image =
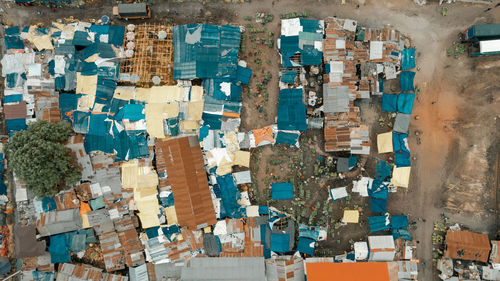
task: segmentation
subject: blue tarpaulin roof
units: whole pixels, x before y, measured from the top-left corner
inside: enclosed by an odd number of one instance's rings
[[[289,182],[285,182],[281,183],[273,183],[271,184],[272,192],[272,199],[275,200],[289,199],[293,199],[294,196],[293,191],[293,184]]]
[[[371,232],[375,232],[383,230],[387,230],[391,228],[390,222],[388,222],[388,216],[386,215],[384,216],[373,216],[368,218],[369,222],[370,233]]]
[[[305,131],[307,128],[306,105],[302,104],[278,104],[278,115],[277,120],[278,130],[290,130],[294,131],[296,130],[301,131]]]
[[[301,253],[306,254],[311,256],[314,255],[315,245],[315,240],[312,239],[307,237],[299,237],[297,248],[297,252],[298,251]]]
[[[393,151],[396,152],[403,152],[410,153],[408,143],[408,134],[401,134],[394,132],[393,131],[393,136],[392,140],[393,144]]]
[[[387,200],[385,199],[380,199],[371,197],[370,200],[370,208],[371,212],[380,213],[386,213],[387,211]]]
[[[414,83],[415,72],[409,71],[402,71],[400,75],[400,83],[401,91],[404,92],[415,92]]]
[[[81,96],[81,95],[66,93],[60,93],[59,96],[59,106],[63,120],[70,121],[70,117],[65,114],[67,113],[76,110],[78,105],[78,100]]]
[[[415,49],[404,49],[401,55],[401,64],[402,70],[410,69],[415,67]]]
[[[69,248],[67,244],[67,237],[65,233],[61,234],[59,234],[50,236],[50,245],[48,249],[50,253],[52,263],[63,263],[70,262],[71,260],[70,254],[69,252]]]
[[[282,74],[281,78],[281,82],[288,83],[294,83],[297,75],[297,71],[293,70],[288,70]]]
[[[174,79],[216,78],[236,78],[237,62],[240,40],[240,31],[238,27],[225,25],[220,26],[205,24],[188,24],[190,25],[174,26],[173,30],[174,58]]]
[[[241,205],[239,205],[237,201],[239,200],[241,195],[237,188],[231,173],[227,175],[217,177],[217,182],[221,190],[221,212],[220,217],[223,218],[227,217],[232,218],[241,218],[246,211]]]
[[[248,85],[250,81],[252,75],[252,71],[250,68],[246,68],[238,65],[237,68],[237,76],[236,81],[238,81],[245,85]]]
[[[400,93],[398,96],[398,112],[407,114],[411,114],[412,112],[413,105],[415,96],[415,94],[411,93]]]
[[[391,227],[394,229],[398,229],[406,227],[410,226],[409,225],[407,216],[391,216],[390,220],[391,222]]]
[[[203,88],[204,88],[206,93],[214,98],[219,100],[223,100],[239,102],[241,101],[241,86],[236,85],[231,79],[204,79],[202,83]],[[221,88],[221,84],[225,82],[231,83],[230,88],[230,94],[226,95]]]
[[[25,118],[21,118],[19,119],[9,119],[5,120],[7,129],[9,132],[13,132],[27,129],[26,120]]]
[[[4,39],[4,41],[6,49],[24,49],[24,43],[20,37],[21,36],[5,36]]]
[[[399,152],[395,153],[395,163],[396,167],[410,167],[411,165],[410,154],[405,152]]]
[[[396,112],[397,110],[397,103],[398,97],[397,95],[389,94],[385,94],[385,92],[382,96],[382,109],[383,111]]]
[[[8,103],[21,102],[23,97],[22,94],[17,94],[13,95],[8,95],[4,96],[4,103]]]
[[[270,238],[270,250],[276,252],[281,253],[285,253],[290,251],[290,236],[288,233],[284,234],[271,233]]]
[[[392,229],[392,234],[394,239],[401,238],[408,241],[412,241],[412,239],[410,235],[408,230],[406,229]]]
[[[20,35],[20,31],[19,26],[14,26],[12,27],[6,28],[5,30],[5,34],[9,36],[17,36],[15,35],[19,36]]]
[[[279,98],[278,100],[279,104],[302,104],[303,102],[303,90],[300,88],[289,88],[285,89],[281,89],[279,92]]]
[[[300,136],[300,133],[291,133],[287,132],[279,131],[276,137],[276,143],[279,144],[285,144],[295,146],[297,145],[299,136]]]

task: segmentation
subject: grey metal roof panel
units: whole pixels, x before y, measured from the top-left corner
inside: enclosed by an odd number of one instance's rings
[[[226,280],[237,281],[266,281],[265,272],[264,258],[262,257],[251,258],[247,257],[242,258],[195,258],[191,260],[191,264],[187,267],[182,268],[181,277],[181,281],[195,281],[199,280],[210,281],[222,281]]]
[[[324,112],[326,113],[349,112],[349,103],[350,99],[349,94],[349,90],[347,86],[339,86],[332,89],[327,84],[323,84],[324,106]]]

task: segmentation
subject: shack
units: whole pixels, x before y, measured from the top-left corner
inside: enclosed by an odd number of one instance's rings
[[[113,15],[121,19],[127,19],[125,20],[134,19],[138,19],[151,18],[151,12],[150,5],[146,3],[141,3],[119,4],[118,5],[113,7]]]
[[[463,230],[448,230],[446,236],[446,244],[445,257],[455,259],[470,260],[475,261],[488,262],[489,253],[491,248],[489,240],[487,234],[481,234]]]

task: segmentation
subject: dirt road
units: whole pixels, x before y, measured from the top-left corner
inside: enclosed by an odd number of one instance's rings
[[[273,13],[276,21],[269,26],[275,34],[279,34],[279,26],[276,22],[280,14],[298,11],[307,11],[311,18],[321,19],[330,16],[356,19],[361,26],[378,27],[389,25],[413,39],[412,43],[417,49],[417,73],[415,83],[421,89],[414,107],[414,114],[419,116],[420,120],[412,120],[410,130],[423,130],[422,144],[417,146],[415,136],[410,137],[410,146],[414,157],[410,188],[390,197],[388,208],[394,214],[409,214],[413,218],[426,218],[426,223],[419,223],[413,237],[420,242],[418,252],[419,259],[426,262],[427,266],[421,266],[419,280],[435,280],[431,265],[432,255],[431,235],[434,221],[444,212],[451,216],[453,220],[464,223],[476,231],[494,233],[497,216],[488,210],[494,209],[492,197],[494,192],[491,167],[498,149],[494,144],[498,142],[497,119],[500,114],[498,87],[496,74],[500,68],[500,63],[490,63],[500,60],[498,56],[485,58],[447,57],[446,50],[457,40],[459,32],[476,23],[499,22],[500,8],[485,12],[486,5],[453,4],[448,6],[448,14],[444,18],[440,13],[441,8],[435,4],[421,7],[408,0],[346,0],[347,4],[341,5],[341,1],[311,0],[254,0],[250,3],[240,4],[163,3],[154,5],[155,20],[161,20],[165,17],[173,18],[175,23],[200,22],[245,24],[244,17],[260,12]],[[2,4],[4,20],[10,23],[24,25],[71,15],[77,18],[99,18],[102,14],[111,14],[111,4],[83,10],[60,9],[53,13],[44,8],[21,9],[17,6]],[[277,100],[277,83],[274,77],[269,90],[269,108],[267,112],[271,115],[268,121],[255,121],[255,111],[243,112],[245,128],[250,129],[273,123],[276,110],[273,102]],[[274,60],[269,67],[276,78],[278,71],[278,53],[268,54]],[[35,10],[41,10],[44,14],[36,15]]]

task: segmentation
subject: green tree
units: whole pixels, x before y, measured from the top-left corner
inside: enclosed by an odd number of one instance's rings
[[[70,185],[77,183],[81,178],[81,171],[75,166],[69,149],[61,143],[67,141],[72,131],[71,127],[64,123],[51,123],[44,121],[38,121],[28,126],[27,130],[17,132],[11,137],[10,141],[5,147],[9,163],[18,178],[26,183],[26,187],[39,197],[55,195],[58,191],[59,186]]]

